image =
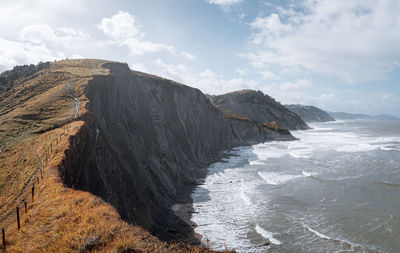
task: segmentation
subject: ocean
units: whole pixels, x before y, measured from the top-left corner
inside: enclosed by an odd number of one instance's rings
[[[230,157],[211,165],[205,183],[197,187],[193,192],[194,208],[192,219],[197,225],[195,231],[203,236],[202,242],[217,250],[234,248],[237,252],[400,252],[400,121],[379,121],[353,120],[311,124],[312,129],[303,131],[291,131],[298,140],[285,142],[268,142],[248,147],[236,148],[229,152]]]

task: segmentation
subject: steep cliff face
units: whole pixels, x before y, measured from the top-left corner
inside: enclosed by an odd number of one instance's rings
[[[288,131],[268,126],[249,119],[226,115],[206,98],[204,94],[196,89],[158,77],[130,70],[126,64],[107,63],[102,66],[109,69],[111,74],[107,76],[98,76],[89,82],[85,92],[88,99],[88,111],[82,118],[86,123],[74,142],[64,166],[63,175],[65,182],[72,187],[89,191],[101,197],[115,206],[122,217],[129,221],[142,226],[165,240],[181,236],[176,233],[178,227],[191,231],[190,227],[174,215],[170,208],[182,191],[193,186],[194,182],[205,175],[205,166],[220,158],[222,151],[239,145],[247,145],[270,140],[294,140]]]
[[[308,122],[322,122],[335,121],[335,119],[330,115],[326,112],[318,108],[313,106],[299,105],[285,105],[288,109],[297,114],[305,121]]]
[[[222,108],[250,118],[263,123],[272,122],[276,122],[281,127],[288,129],[307,129],[309,128],[305,122],[296,114],[289,110],[269,96],[264,94],[260,91],[250,90],[241,90],[217,96],[210,96],[211,101]]]

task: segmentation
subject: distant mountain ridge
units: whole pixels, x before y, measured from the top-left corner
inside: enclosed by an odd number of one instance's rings
[[[333,112],[327,111],[331,116],[338,120],[355,119],[362,119],[381,120],[400,120],[400,118],[392,115],[386,114],[375,115],[357,114],[342,112]]]
[[[309,129],[309,126],[303,121],[299,115],[291,111],[271,97],[262,92],[248,89],[246,89],[215,96],[207,95],[213,103],[221,108],[252,119],[262,123],[267,123],[276,122],[279,126],[290,130]]]
[[[289,105],[285,105],[288,109],[297,114],[305,121],[308,122],[322,122],[335,121],[335,119],[330,115],[326,112],[314,106],[310,106],[297,104],[293,104]]]

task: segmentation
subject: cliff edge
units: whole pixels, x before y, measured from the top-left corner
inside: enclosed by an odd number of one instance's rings
[[[310,129],[309,128],[306,123],[296,114],[289,110],[284,106],[277,102],[271,97],[259,91],[251,90],[240,90],[216,96],[209,96],[213,103],[226,110],[232,111],[237,114],[246,116],[259,122],[266,123],[276,122],[280,127],[292,130]]]
[[[271,140],[292,140],[293,138],[288,131],[280,131],[252,120],[235,117],[228,117],[210,102],[201,91],[170,80],[130,70],[126,64],[116,63],[106,63],[101,66],[111,71],[109,76],[99,76],[89,82],[86,91],[88,101],[88,112],[85,116],[86,126],[84,132],[86,147],[82,149],[85,154],[72,164],[66,164],[64,172],[65,182],[72,187],[89,191],[113,204],[124,219],[142,226],[163,239],[182,239],[180,231],[185,230],[190,233],[191,229],[171,212],[171,206],[181,194],[205,176],[207,166],[221,157],[221,152],[236,146],[248,145]]]
[[[326,112],[314,106],[298,105],[285,105],[288,109],[297,114],[305,121],[308,122],[322,122],[335,121],[335,119],[330,115]]]

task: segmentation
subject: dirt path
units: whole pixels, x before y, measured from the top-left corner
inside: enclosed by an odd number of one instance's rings
[[[80,103],[79,98],[77,98],[74,94],[74,92],[70,90],[70,87],[72,83],[75,87],[75,85],[77,81],[71,81],[73,82],[69,82],[66,86],[67,91],[69,92],[69,96],[73,99],[75,107],[75,111],[73,115],[73,118],[77,118],[80,108]]]

